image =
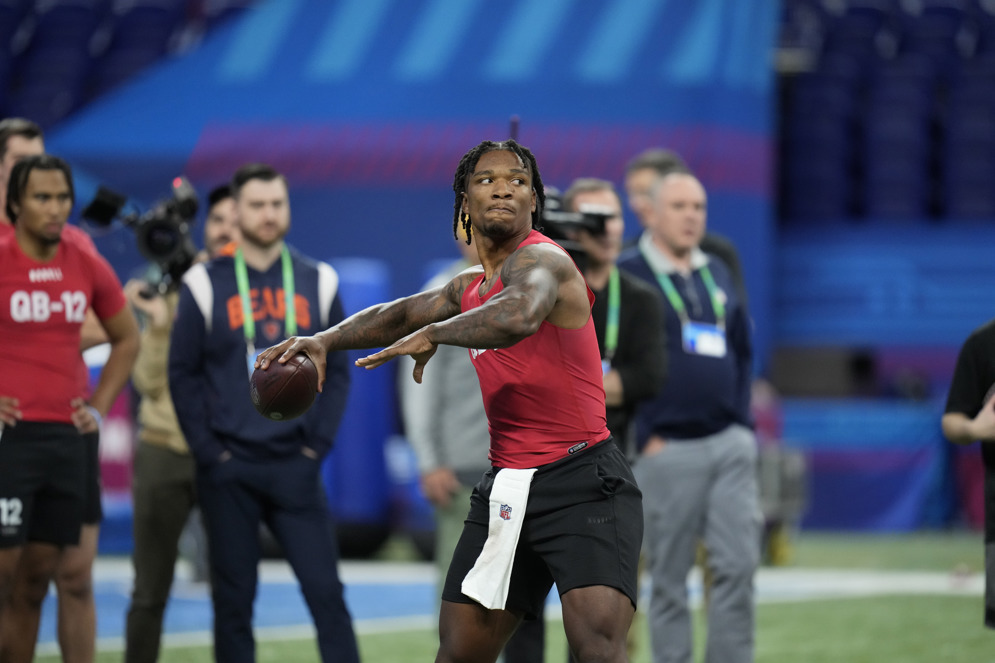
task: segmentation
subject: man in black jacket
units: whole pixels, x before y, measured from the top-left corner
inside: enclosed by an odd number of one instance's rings
[[[592,310],[603,363],[608,427],[617,443],[631,457],[629,423],[638,402],[655,395],[664,381],[666,366],[665,335],[662,303],[655,290],[642,279],[618,269],[615,264],[621,250],[624,225],[621,202],[612,182],[593,178],[581,178],[574,181],[564,195],[563,206],[567,211],[578,212],[593,210],[610,214],[604,222],[604,231],[599,233],[581,229],[571,234],[584,250],[587,262],[583,267],[585,279],[597,298]]]

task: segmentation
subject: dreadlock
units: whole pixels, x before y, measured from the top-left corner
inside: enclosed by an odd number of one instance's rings
[[[516,154],[530,172],[532,179],[532,186],[537,198],[536,210],[532,214],[532,227],[537,230],[542,230],[541,221],[545,197],[545,191],[535,157],[529,149],[519,144],[513,138],[499,142],[485,140],[470,150],[463,156],[455,172],[453,186],[455,196],[453,226],[454,237],[458,238],[458,229],[461,222],[467,238],[465,243],[470,244],[472,240],[470,223],[468,214],[461,220],[462,199],[467,190],[467,180],[474,170],[481,156],[486,153],[499,150],[510,151]]]

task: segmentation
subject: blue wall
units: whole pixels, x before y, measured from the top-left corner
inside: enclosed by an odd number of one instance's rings
[[[497,7],[479,0],[269,0],[211,36],[198,51],[160,65],[116,93],[91,105],[49,135],[50,150],[69,158],[86,177],[80,200],[100,181],[146,205],[166,194],[172,177],[185,172],[202,193],[247,161],[268,161],[288,174],[295,222],[289,240],[316,255],[385,259],[392,267],[394,295],[408,294],[419,287],[426,262],[451,255],[452,174],[461,155],[480,140],[506,138],[512,114],[521,117],[520,141],[535,151],[545,182],[564,189],[577,176],[599,176],[621,183],[625,160],[647,147],[666,146],[679,150],[700,175],[711,196],[711,224],[740,244],[757,322],[759,353],[767,354],[770,321],[772,56],[778,9],[776,0],[698,0],[692,3],[669,0],[512,0]],[[97,242],[122,273],[135,268],[139,261],[127,232],[118,232]]]

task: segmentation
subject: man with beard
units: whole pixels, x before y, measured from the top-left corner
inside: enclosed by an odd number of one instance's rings
[[[341,352],[329,353],[326,387],[305,416],[278,423],[261,417],[250,402],[248,381],[258,350],[297,334],[312,334],[343,319],[343,307],[337,294],[338,276],[329,265],[312,260],[290,249],[283,241],[290,227],[290,205],[286,179],[268,165],[250,163],[236,171],[231,184],[242,239],[234,253],[191,268],[184,276],[169,351],[169,385],[178,420],[197,465],[196,489],[208,534],[214,616],[214,655],[220,663],[255,661],[252,615],[260,557],[259,526],[264,521],[279,542],[297,577],[316,626],[319,652],[323,661],[358,663],[358,649],[337,571],[338,551],[319,476],[321,461],[329,451],[344,410],[348,386],[347,356]]]

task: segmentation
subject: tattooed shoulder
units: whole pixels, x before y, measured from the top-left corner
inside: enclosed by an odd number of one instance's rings
[[[446,297],[451,301],[459,304],[463,293],[468,286],[482,273],[482,268],[477,267],[468,269],[462,272],[452,279],[446,286]]]
[[[564,270],[573,264],[569,257],[559,248],[546,244],[538,244],[522,247],[515,251],[506,259],[501,268],[501,277],[504,285],[532,278],[536,272],[542,271],[551,275],[558,281],[563,279],[565,274]]]

